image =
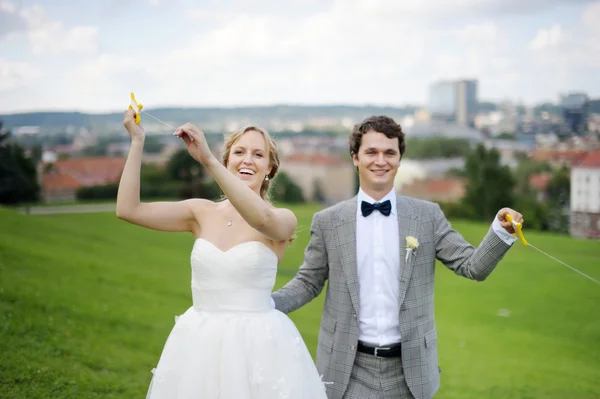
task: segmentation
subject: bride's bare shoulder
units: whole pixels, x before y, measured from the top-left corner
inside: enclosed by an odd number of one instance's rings
[[[212,201],[207,199],[198,198],[188,199],[191,208],[194,213],[199,213],[212,212],[218,209],[219,205],[219,202]]]

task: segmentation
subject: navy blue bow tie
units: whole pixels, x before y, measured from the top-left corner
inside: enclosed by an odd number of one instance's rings
[[[381,203],[376,203],[372,204],[366,201],[362,201],[361,206],[361,211],[363,216],[366,217],[370,215],[374,210],[378,210],[385,216],[389,216],[391,212],[391,203],[389,199]]]

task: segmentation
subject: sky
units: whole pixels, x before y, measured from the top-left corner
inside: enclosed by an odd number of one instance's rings
[[[147,109],[169,107],[272,105],[276,104],[427,105],[429,85],[442,79],[478,79],[480,100],[520,102],[529,106],[542,102],[558,102],[561,94],[583,90],[593,98],[600,97],[600,0],[198,0],[0,0],[0,113],[55,111],[109,112],[125,110],[132,90]]]

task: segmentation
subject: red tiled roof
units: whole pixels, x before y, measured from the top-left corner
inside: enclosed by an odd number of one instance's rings
[[[563,151],[551,150],[537,150],[533,152],[531,159],[543,161],[543,160],[552,161],[566,161],[572,163],[576,162],[586,156],[587,151],[579,150],[567,150]]]
[[[600,168],[600,150],[596,150],[587,154],[582,160],[575,165],[576,167],[595,168]]]
[[[539,190],[545,190],[548,184],[552,177],[552,173],[546,172],[548,173],[542,173],[531,175],[529,179],[529,184]]]
[[[88,157],[86,158],[76,158],[57,160],[54,164],[54,169],[61,174],[67,174],[71,176],[82,185],[87,186],[118,182],[122,173],[125,163],[125,158],[119,157]]]
[[[76,189],[82,186],[77,180],[70,175],[66,174],[57,173],[51,172],[43,175],[42,182],[43,189],[46,191]]]
[[[346,165],[349,161],[341,158],[318,153],[316,154],[297,153],[288,157],[283,160],[284,163],[305,163],[309,164],[330,166],[341,165]]]
[[[453,178],[451,179],[433,179],[419,180],[402,187],[401,192],[411,193],[411,195],[422,194],[445,194],[457,190],[462,192],[465,188],[465,183],[460,179]]]

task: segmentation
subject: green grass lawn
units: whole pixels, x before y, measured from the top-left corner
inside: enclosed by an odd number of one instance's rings
[[[193,240],[192,235],[155,232],[127,224],[109,213],[30,216],[0,208],[0,398],[143,398],[156,363],[176,315],[183,313],[191,304],[189,256]],[[600,398],[600,286],[518,242],[486,282],[476,283],[455,276],[439,264],[436,289],[436,307],[442,386],[436,398]],[[526,231],[526,238],[535,246],[600,280],[600,243]],[[301,262],[308,236],[311,217],[316,206],[293,207],[300,220],[298,238],[283,260],[277,282],[278,288],[290,279]],[[291,315],[314,355],[323,296]],[[454,225],[472,244],[477,244],[487,230],[487,225],[455,221]]]

